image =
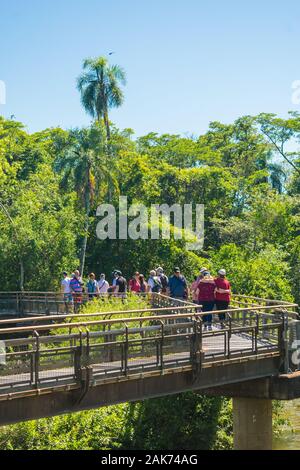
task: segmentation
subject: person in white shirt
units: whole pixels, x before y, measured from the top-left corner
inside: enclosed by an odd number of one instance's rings
[[[109,288],[109,284],[106,280],[105,278],[105,274],[101,274],[100,276],[100,280],[98,282],[99,294],[103,296],[105,294],[107,294]]]
[[[63,272],[63,278],[61,282],[61,292],[62,292],[64,296],[64,300],[66,309],[66,312],[69,313],[69,304],[72,304],[73,302],[73,298],[71,290],[70,285],[71,278],[69,277],[68,276],[67,272]]]
[[[61,282],[62,292],[64,294],[70,294],[71,292],[70,285],[70,281],[71,279],[65,271],[63,274],[63,278]]]
[[[162,287],[160,280],[156,274],[156,272],[155,270],[151,270],[150,272],[150,276],[148,280],[147,286],[147,292],[150,293],[158,293],[161,291]]]

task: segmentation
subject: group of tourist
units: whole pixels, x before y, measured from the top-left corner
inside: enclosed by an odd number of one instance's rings
[[[168,295],[174,299],[183,300],[188,300],[191,293],[193,303],[200,305],[203,312],[211,312],[216,308],[219,312],[219,319],[222,327],[224,327],[225,317],[224,311],[228,309],[230,302],[231,288],[230,283],[226,277],[226,271],[223,269],[219,270],[217,277],[213,277],[207,268],[201,268],[199,275],[194,277],[194,280],[189,289],[188,284],[179,267],[175,267],[173,275],[169,277],[164,272],[164,268],[160,267],[150,271],[147,282],[144,275],[136,271],[128,283],[120,270],[113,270],[111,286],[107,281],[105,274],[101,274],[99,280],[97,280],[95,274],[91,273],[86,284],[82,280],[81,274],[77,269],[70,277],[65,271],[61,283],[65,304],[74,304],[75,308],[83,302],[83,293],[86,292],[90,300],[96,297],[103,297],[111,295],[120,297],[124,299],[128,290],[133,293],[137,294],[158,293]],[[205,329],[212,330],[212,313],[203,316],[204,325]]]
[[[231,295],[231,287],[230,283],[226,277],[226,270],[222,269],[218,271],[218,276],[214,278],[206,268],[201,268],[199,276],[195,276],[194,281],[191,286],[193,302],[202,306],[202,312],[211,312],[215,308],[220,312],[218,316],[223,329],[226,316],[225,312],[229,307]],[[203,318],[205,329],[212,330],[212,313],[203,316]]]

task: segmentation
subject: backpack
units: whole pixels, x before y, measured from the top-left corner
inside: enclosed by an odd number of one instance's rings
[[[153,277],[154,287],[153,285],[152,292],[157,293],[159,293],[161,291],[162,287],[161,281],[157,277]]]
[[[163,275],[160,278],[160,282],[162,286],[162,289],[165,291],[167,288],[169,283],[168,280],[167,276],[165,274],[161,274]]]
[[[125,293],[127,289],[127,283],[126,279],[122,276],[119,276],[117,280],[117,284],[119,287],[119,293]]]

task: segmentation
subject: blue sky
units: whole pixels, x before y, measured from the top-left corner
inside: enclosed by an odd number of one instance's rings
[[[151,131],[177,133],[199,134],[206,130],[210,121],[217,120],[229,123],[241,115],[272,112],[285,116],[288,110],[300,110],[300,105],[291,104],[292,82],[300,79],[300,0],[254,0],[247,2],[228,0],[203,1],[197,0],[48,0],[0,0],[0,80],[5,81],[7,92],[6,105],[0,105],[0,113],[8,117],[12,115],[26,124],[31,132],[58,125],[65,128],[86,125],[91,121],[81,107],[75,79],[80,73],[83,59],[116,51],[111,60],[126,69],[128,83],[125,90],[126,101],[122,108],[111,112],[111,119],[119,128],[132,127],[138,136]]]

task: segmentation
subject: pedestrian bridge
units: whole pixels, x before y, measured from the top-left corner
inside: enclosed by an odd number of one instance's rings
[[[151,294],[145,298],[149,305],[146,309],[85,314],[79,312],[75,314],[66,313],[63,295],[54,293],[16,293],[0,293],[0,338],[2,349],[0,372],[0,425],[130,401],[140,400],[193,390],[205,393],[239,396],[254,397],[257,392],[257,398],[288,398],[282,395],[282,383],[261,386],[266,380],[289,377],[292,372],[297,375],[298,366],[293,363],[293,345],[300,336],[299,319],[296,304],[238,295],[234,295],[230,309],[225,311],[226,319],[225,328],[221,328],[216,311],[212,312],[214,318],[212,331],[204,331],[201,307],[157,294]],[[255,393],[249,384],[257,384]]]

